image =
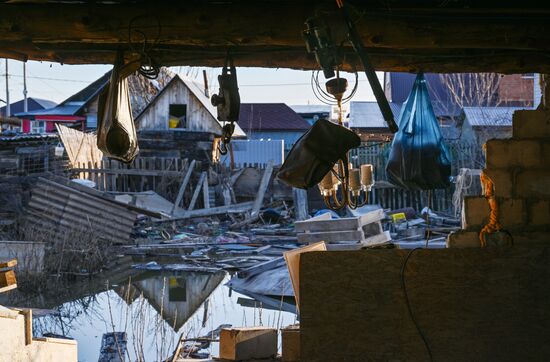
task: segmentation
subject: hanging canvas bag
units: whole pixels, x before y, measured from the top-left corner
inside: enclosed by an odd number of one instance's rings
[[[293,187],[305,189],[310,188],[318,184],[323,178],[333,167],[336,162],[341,159],[346,160],[347,151],[360,145],[360,139],[358,135],[348,129],[324,119],[320,119],[295,143],[278,173],[277,176],[280,180]]]
[[[443,143],[443,139],[437,118],[434,113],[424,75],[420,73],[416,78],[411,93],[403,105],[399,119],[399,130],[394,137],[386,168],[388,180],[393,184],[411,190],[424,190],[444,188],[450,185],[451,165],[449,152]]]
[[[111,74],[109,83],[102,93],[99,98],[98,107],[97,144],[99,149],[103,152],[105,156],[129,163],[138,155],[139,151],[137,136],[130,103],[127,76],[136,70],[129,67],[124,67],[124,61],[122,52],[119,52]]]

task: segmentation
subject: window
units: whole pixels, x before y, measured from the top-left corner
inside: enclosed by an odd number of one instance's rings
[[[30,133],[45,133],[45,122],[43,121],[31,121],[30,124]]]
[[[169,104],[169,128],[187,128],[187,121],[186,117],[187,113],[187,108],[186,104]]]

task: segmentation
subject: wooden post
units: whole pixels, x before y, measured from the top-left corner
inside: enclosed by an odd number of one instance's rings
[[[293,188],[293,196],[295,212],[296,220],[303,220],[307,219],[309,215],[308,206],[307,191],[302,189]]]
[[[200,176],[199,180],[194,191],[193,195],[188,208],[187,210],[189,211],[193,210],[196,202],[198,198],[201,188],[203,187],[204,179],[206,176],[206,172],[202,172]]]
[[[261,208],[266,191],[272,174],[273,168],[273,160],[270,160],[267,165],[262,177],[251,214],[251,218],[256,218],[259,214],[260,208]]]
[[[210,208],[209,192],[208,183],[208,177],[206,173],[205,176],[203,180],[203,198],[204,208],[206,209]]]
[[[190,165],[180,187],[177,197],[171,211],[171,214],[175,214],[174,213],[178,206],[181,202],[183,198],[185,189],[189,181],[195,165],[195,160],[193,160]]]

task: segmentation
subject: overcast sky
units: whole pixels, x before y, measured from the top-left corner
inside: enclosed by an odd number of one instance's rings
[[[283,102],[290,105],[299,104],[322,104],[315,97],[310,87],[311,72],[285,69],[253,68],[237,68],[241,99],[242,103],[255,103],[264,102],[268,103]],[[63,65],[56,63],[29,61],[27,65],[27,82],[28,96],[51,100],[59,103],[73,94],[85,87],[111,69],[111,65]],[[9,60],[9,80],[10,102],[14,102],[23,98],[23,63],[13,60]],[[374,100],[372,93],[365,76],[363,72],[359,77],[359,88],[353,100],[357,101]],[[191,72],[191,76],[195,76],[202,83],[202,68],[192,69],[185,67],[173,67],[171,70],[185,74]],[[0,84],[0,99],[5,100],[5,60],[0,60],[0,72],[2,76]],[[222,68],[205,68],[208,73],[210,81],[216,81],[216,77]],[[353,75],[346,74],[351,87],[353,83]],[[216,83],[210,85],[212,90],[217,92]],[[381,82],[383,74],[379,73]]]

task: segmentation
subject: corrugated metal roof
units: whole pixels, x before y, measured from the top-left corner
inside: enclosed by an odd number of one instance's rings
[[[532,108],[520,107],[464,107],[463,111],[465,116],[465,120],[472,126],[491,126],[495,127],[500,126],[504,126],[511,127],[513,114],[517,110],[530,109]]]
[[[377,102],[371,101],[351,101],[350,105],[349,124],[350,128],[362,129],[369,128],[388,128],[387,123],[385,122]],[[390,102],[390,107],[395,118],[397,120],[399,116],[401,108],[401,104]]]
[[[18,134],[11,136],[1,136],[1,133],[0,136],[0,142],[21,142],[30,141],[47,140],[51,140],[58,139],[58,135],[56,134]]]
[[[289,107],[297,113],[300,114],[316,114],[325,113],[330,114],[331,110],[331,106],[329,105],[290,105]]]
[[[239,125],[248,132],[253,131],[282,130],[289,130],[304,131],[310,128],[310,124],[288,106],[284,103],[242,103],[240,109]]]
[[[40,110],[49,108],[57,106],[55,102],[38,98],[32,97],[28,97],[28,102],[27,106],[29,111]],[[12,115],[16,115],[24,110],[24,99],[16,102],[10,102],[10,111]],[[6,106],[2,106],[4,107],[0,107],[0,115],[4,115],[6,111]]]
[[[125,207],[101,197],[95,196],[91,193],[87,193],[65,185],[42,178],[41,177],[32,190],[32,196],[28,206],[29,221],[46,235],[61,238],[72,232],[76,234],[91,233],[100,238],[113,242],[128,242],[134,223],[138,213]]]

